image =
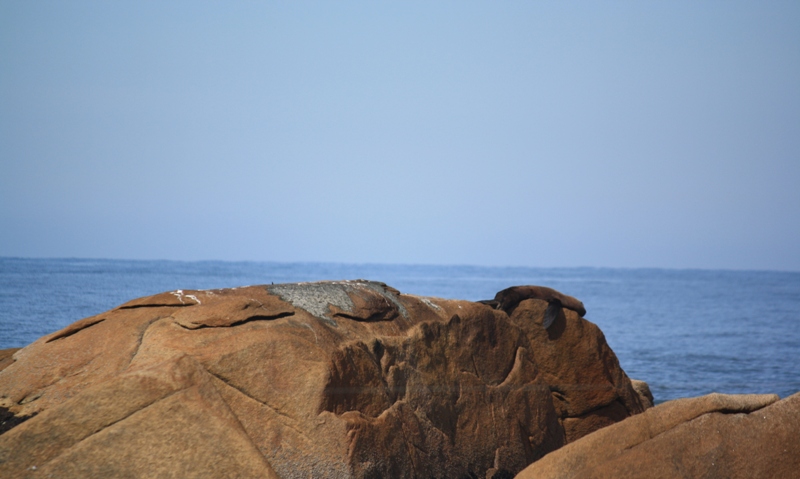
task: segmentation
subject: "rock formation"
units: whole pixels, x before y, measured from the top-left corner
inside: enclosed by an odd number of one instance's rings
[[[0,350],[0,372],[13,362],[13,354],[20,349],[18,348],[13,348],[9,349],[4,349]]]
[[[715,394],[694,398],[670,401],[587,436],[549,454],[520,473],[516,479],[617,479],[650,478],[656,479],[699,478],[717,479],[800,478],[800,392],[781,401],[774,395],[727,395]]]
[[[132,301],[105,313],[83,319],[14,353],[12,364],[0,358],[0,409],[26,419],[0,435],[0,478],[57,473],[57,477],[113,477],[125,475],[191,477],[359,477],[510,477],[547,454],[598,429],[644,411],[644,405],[597,327],[570,309],[560,308],[548,330],[541,326],[549,302],[538,299],[523,299],[509,312],[476,302],[407,296],[381,283],[359,281],[259,286],[221,290],[168,292]]]

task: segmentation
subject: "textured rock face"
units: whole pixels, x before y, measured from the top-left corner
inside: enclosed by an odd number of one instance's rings
[[[649,386],[646,382],[634,379],[631,379],[631,383],[635,392],[639,395],[640,400],[646,409],[654,406],[654,398],[650,390]]]
[[[0,435],[0,477],[23,477],[31,473],[58,472],[59,477],[120,476],[135,471],[140,476],[211,477],[497,477],[513,475],[542,456],[597,429],[643,411],[643,405],[597,327],[569,309],[561,309],[549,330],[542,327],[547,301],[523,298],[512,310],[498,310],[480,303],[403,295],[382,283],[350,281],[263,286],[211,291],[176,291],[134,300],[108,312],[79,321],[14,353],[14,361],[0,371],[0,407],[19,416],[34,416]]]
[[[13,362],[13,358],[12,357],[15,352],[19,350],[19,348],[13,348],[9,349],[4,349],[0,350],[0,372]]]
[[[577,441],[549,454],[520,473],[518,479],[616,478],[711,478],[800,478],[800,393],[780,401],[776,395],[729,395],[713,394],[696,398],[669,401]]]

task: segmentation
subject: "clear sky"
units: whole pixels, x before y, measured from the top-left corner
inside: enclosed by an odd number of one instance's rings
[[[381,2],[1,1],[0,6],[0,256],[202,260],[206,259],[498,265],[769,269],[800,271],[800,2],[674,1],[588,2]]]

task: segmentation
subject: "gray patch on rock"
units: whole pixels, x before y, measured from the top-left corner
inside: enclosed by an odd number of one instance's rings
[[[368,289],[379,294],[394,305],[405,318],[409,315],[406,310],[393,294],[388,294],[383,283],[361,280],[353,281],[338,281],[307,283],[294,283],[271,285],[265,287],[270,293],[278,295],[282,299],[289,302],[294,306],[302,309],[333,326],[338,326],[331,316],[330,304],[345,312],[352,313],[355,306],[347,292],[357,292],[364,289]]]
[[[427,306],[432,309],[438,311],[442,311],[442,308],[438,305],[432,302],[429,298],[425,297],[417,296],[417,298]]]

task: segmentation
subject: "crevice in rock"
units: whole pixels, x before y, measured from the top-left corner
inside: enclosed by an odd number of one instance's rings
[[[36,415],[36,413],[26,416],[17,416],[12,413],[6,408],[0,406],[0,435],[1,435]]]
[[[385,352],[385,346],[381,342],[379,338],[375,338],[371,344],[371,351],[373,355],[376,359],[376,361],[380,369],[381,360]]]
[[[114,426],[114,425],[126,420],[134,415],[151,407],[158,402],[165,400],[195,385],[190,385],[187,387],[183,387],[173,391],[166,395],[156,399],[152,402],[140,408],[130,412],[126,415],[120,418],[102,426],[89,434],[79,439],[72,445],[63,450],[53,457],[48,460],[48,462],[60,456],[65,452],[74,447],[78,444],[108,428]]]
[[[507,383],[506,382],[510,380],[510,377],[515,370],[522,367],[522,354],[521,347],[517,346],[514,353],[511,363],[507,368],[503,376],[503,378],[495,387],[500,387]],[[474,354],[473,356],[473,363],[474,361]]]
[[[227,386],[235,390],[241,394],[245,396],[251,400],[256,402],[268,408],[273,411],[280,416],[292,421],[295,419],[286,414],[275,407],[270,405],[265,402],[254,397],[240,388],[231,383],[229,380],[215,373],[208,371],[210,375],[211,375],[218,379],[222,382]],[[305,436],[303,432],[290,425],[286,425],[296,430]]]
[[[212,324],[196,323],[191,323],[195,327],[189,327],[181,323],[176,321],[176,324],[185,329],[189,330],[193,330],[209,328],[217,328],[238,326],[253,321],[271,321],[290,316],[295,314],[292,310],[270,315],[255,315],[239,320],[225,324],[216,325]]]
[[[474,354],[473,354],[470,356],[473,367],[473,369],[474,373],[477,378],[482,380],[478,371],[478,370],[475,359]]]
[[[615,396],[614,398],[607,402],[603,404],[597,405],[592,408],[581,413],[573,416],[565,416],[564,418],[566,419],[581,418],[597,412],[611,405],[615,402],[619,402],[620,405],[624,408],[624,404],[619,396]]]
[[[86,361],[77,365],[68,372],[59,377],[49,377],[50,381],[40,386],[36,393],[30,393],[21,400],[19,404],[24,404],[32,402],[42,397],[47,391],[47,389],[51,387],[67,380],[72,377],[86,372],[86,368],[96,360],[99,356],[94,356]]]
[[[254,397],[235,385],[225,378],[219,375],[207,370],[209,374],[223,383],[224,385],[233,389],[247,398],[269,409],[279,416],[282,424],[287,427],[293,430],[310,443],[314,441],[308,436],[306,432],[291,423],[296,422],[295,419],[276,408]]]
[[[348,319],[361,322],[375,322],[383,320],[387,320],[386,315],[382,312],[374,313],[366,318],[342,312],[337,312],[332,315],[335,318],[341,318]],[[392,317],[388,319],[393,319]]]
[[[235,412],[234,408],[230,405],[221,392],[216,386],[214,386],[221,400],[225,405],[231,415],[235,420],[254,448],[263,457],[265,461],[269,463],[269,459],[261,449],[242,423],[239,417]],[[208,374],[222,382],[226,387],[233,387],[218,376],[211,373],[206,369]],[[240,392],[242,392],[235,388],[234,389]],[[214,383],[212,380],[212,386]]]
[[[647,434],[645,438],[635,444],[631,444],[621,449],[621,451],[626,451],[637,447],[642,444],[652,440],[669,432],[675,429],[683,426],[704,416],[713,414],[734,415],[740,414],[747,415],[755,412],[770,406],[772,404],[767,404],[750,410],[734,407],[729,407],[721,406],[718,408],[704,408],[703,410],[697,411],[689,417],[688,416],[666,428],[654,434],[651,428],[646,429]],[[636,416],[641,416],[653,410],[651,410]],[[684,401],[683,398],[678,401]]]
[[[210,371],[207,372],[221,381],[227,386],[233,389],[252,400],[273,410],[274,410],[279,414],[283,415],[278,411],[264,402],[252,396],[240,388],[234,385],[226,378]]]
[[[148,323],[143,329],[139,335],[137,339],[137,344],[135,349],[127,366],[123,369],[128,369],[134,360],[136,356],[137,356],[143,342],[143,339],[147,331],[153,324],[162,319],[169,318],[169,316],[159,316]]]
[[[563,392],[558,390],[553,389],[551,385],[550,389],[551,395],[557,400],[568,404],[569,402],[567,398]]]
[[[45,343],[48,343],[71,336],[90,327],[99,324],[107,319],[103,317],[75,326],[74,324],[68,327],[57,333],[47,340]]]
[[[712,413],[718,413],[721,411],[706,411],[704,413],[686,420],[682,422],[677,423],[670,427],[654,434],[652,434],[652,431],[646,431],[647,434],[640,441],[633,444],[630,444],[620,449],[620,453],[621,452],[627,451],[635,448],[656,438],[688,423],[704,415]]]
[[[151,304],[138,304],[118,307],[117,309],[122,310],[136,309],[143,308],[154,308],[169,307],[180,308],[194,306],[197,304],[172,304],[154,303]]]
[[[408,451],[409,461],[411,465],[414,477],[418,477],[418,475],[412,447],[418,449],[414,444],[410,442],[407,433],[406,435],[405,426],[402,417],[400,418],[401,424],[400,430],[403,437],[403,441],[406,445],[407,451]]]
[[[76,438],[72,444],[59,450],[52,451],[50,456],[45,459],[43,465],[49,463],[54,460],[77,447],[80,444],[91,437],[114,425],[126,420],[131,417],[155,404],[189,388],[185,387],[173,391],[166,395],[158,398],[145,406],[129,412],[129,413],[107,424],[102,425],[97,429],[82,437]]]

